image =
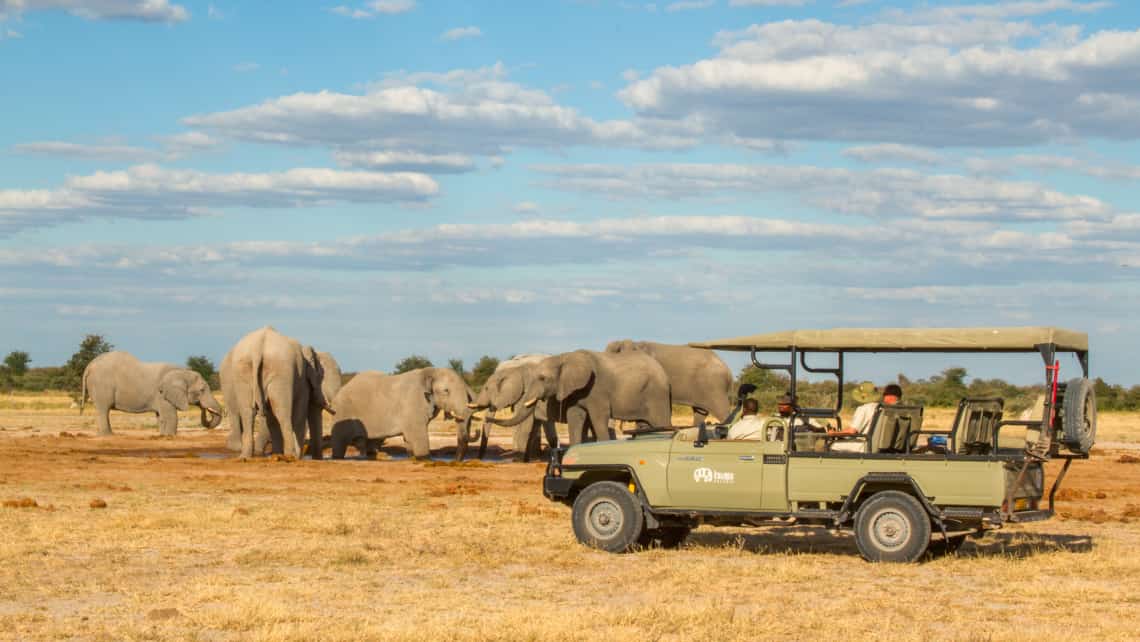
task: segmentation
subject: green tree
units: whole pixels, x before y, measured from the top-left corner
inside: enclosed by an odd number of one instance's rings
[[[212,386],[212,382],[216,375],[216,369],[214,363],[207,357],[202,355],[188,357],[186,363],[186,367],[198,373]]]
[[[421,368],[428,368],[433,367],[433,363],[426,357],[421,355],[411,355],[399,361],[394,367],[393,374],[400,374]]]
[[[449,367],[456,372],[462,375],[465,375],[464,363],[462,359],[458,358],[450,358],[448,362]]]
[[[20,378],[27,372],[28,366],[31,361],[29,354],[23,351],[11,351],[5,358],[3,362],[3,369],[6,374],[14,378]]]
[[[494,372],[500,363],[500,359],[487,355],[483,355],[475,364],[472,370],[470,380],[470,384],[475,391],[479,391]]]
[[[70,392],[77,401],[80,393],[82,376],[88,364],[96,357],[112,350],[114,346],[106,340],[102,334],[87,334],[81,342],[78,351],[74,353],[64,367],[63,383],[66,390]]]

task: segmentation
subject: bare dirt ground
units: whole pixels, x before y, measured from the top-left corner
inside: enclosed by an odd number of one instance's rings
[[[1004,530],[967,543],[957,556],[906,566],[871,565],[860,560],[850,535],[833,536],[819,528],[696,529],[684,549],[617,556],[585,549],[573,540],[568,510],[541,497],[541,464],[423,464],[401,459],[399,443],[385,451],[397,457],[380,461],[237,462],[224,448],[225,428],[207,433],[188,412],[175,439],[158,438],[153,417],[114,414],[115,437],[96,438],[92,416],[79,417],[63,397],[0,398],[0,638],[113,640],[608,639],[664,640],[789,638],[992,639],[1137,639],[1140,628],[1140,453],[1135,447],[1140,415],[1102,415],[1101,438],[1114,447],[1097,449],[1091,460],[1074,463],[1054,520]],[[441,423],[433,445],[443,457],[454,447],[449,426]],[[491,455],[504,456],[507,441],[501,438]]]

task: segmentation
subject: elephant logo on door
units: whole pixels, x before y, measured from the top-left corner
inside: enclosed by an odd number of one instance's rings
[[[701,467],[693,470],[693,476],[694,482],[701,483],[735,483],[734,473],[730,472],[719,472],[707,467]]]

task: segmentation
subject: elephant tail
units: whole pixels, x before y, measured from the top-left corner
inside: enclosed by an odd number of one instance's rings
[[[266,415],[268,411],[264,384],[262,380],[263,362],[264,338],[263,336],[252,353],[251,362],[252,376],[250,382],[252,388],[250,398],[255,400],[254,417],[259,413]]]
[[[79,401],[79,414],[83,415],[87,394],[87,387],[88,371],[86,367],[81,378],[81,395]]]

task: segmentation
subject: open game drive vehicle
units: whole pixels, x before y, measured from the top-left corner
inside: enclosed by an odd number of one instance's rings
[[[774,519],[853,530],[859,552],[869,561],[910,562],[926,554],[956,551],[967,535],[1001,527],[1004,523],[1044,520],[1054,515],[1054,497],[1073,459],[1086,459],[1095,439],[1096,409],[1092,383],[1088,379],[1088,335],[1047,326],[1018,328],[904,329],[847,329],[780,332],[689,344],[702,349],[749,351],[756,367],[788,372],[794,396],[798,370],[835,375],[839,386],[835,408],[800,408],[789,418],[772,417],[764,440],[724,440],[724,426],[638,429],[628,439],[581,444],[553,451],[544,479],[544,495],[572,506],[572,528],[579,542],[611,552],[626,552],[645,545],[676,546],[698,525],[759,525]],[[865,435],[842,439],[807,427],[808,419],[841,425],[845,352],[1002,353],[1036,353],[1045,361],[1046,399],[1040,421],[1003,419],[1003,399],[961,399],[953,426],[942,431],[924,430],[922,406],[880,405]],[[1084,376],[1060,383],[1058,354],[1073,352]],[[1065,460],[1045,500],[1043,464],[1051,458]],[[835,366],[808,365],[808,353],[829,353]],[[761,363],[756,352],[786,352],[786,361]],[[854,441],[857,445],[833,450],[838,441]]]

